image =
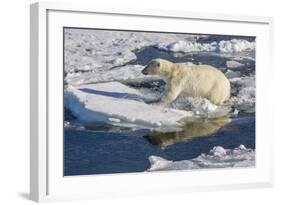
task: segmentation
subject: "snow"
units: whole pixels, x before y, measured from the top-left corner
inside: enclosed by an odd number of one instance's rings
[[[76,29],[67,28],[69,29],[65,29],[65,63],[64,70],[66,75],[65,80],[66,83],[76,85],[86,83],[92,78],[97,83],[99,80],[106,81],[125,78],[139,77],[139,71],[144,67],[141,65],[130,65],[129,62],[133,62],[136,58],[135,52],[149,46],[153,46],[166,51],[190,53],[190,52],[217,51],[224,53],[240,52],[255,49],[255,42],[248,42],[247,40],[239,39],[232,39],[232,40],[208,43],[201,43],[197,42],[197,35],[179,34],[165,34],[141,32],[116,31]]]
[[[234,39],[226,41],[224,40],[220,41],[218,45],[219,45],[219,51],[222,52],[240,52],[248,50],[254,50],[255,48],[255,42],[250,42],[246,40],[240,39]]]
[[[244,145],[241,145],[236,148],[232,149],[226,149],[220,146],[217,146],[210,150],[210,152],[206,154],[202,154],[195,158],[189,160],[175,161],[170,161],[158,156],[149,156],[150,168],[146,171],[173,170],[177,170],[200,169],[215,168],[238,167],[251,167],[255,166],[255,150],[246,148]]]
[[[83,71],[103,71],[108,70],[114,67],[121,66],[136,59],[135,51],[146,47],[177,40],[187,39],[189,41],[196,41],[196,35],[180,34],[165,34],[142,32],[114,31],[83,29],[73,29],[69,28],[64,30],[65,32],[65,73],[73,73]]]
[[[216,42],[210,43],[212,44],[207,43],[203,44],[195,42],[187,41],[180,40],[180,41],[169,43],[162,43],[157,45],[158,48],[164,50],[166,50],[172,52],[185,52],[183,53],[194,52],[211,51],[215,51],[216,49]]]
[[[200,43],[192,41],[182,40],[172,42],[160,43],[156,46],[160,49],[172,52],[181,52],[185,53],[194,52],[205,52],[218,51],[224,53],[231,53],[247,51],[254,50],[255,48],[255,42],[250,42],[246,40],[240,39],[233,39],[231,40],[226,40],[228,41],[223,40],[218,42],[215,41],[211,43]]]
[[[65,82],[68,84],[73,85],[80,85],[84,84],[102,82],[113,81],[128,80],[133,79],[142,78],[146,77],[140,72],[143,70],[144,66],[140,65],[127,65],[109,70],[95,71],[85,73],[84,72],[68,73],[65,78]]]
[[[65,107],[69,109],[81,122],[89,123],[102,122],[102,123],[115,125],[154,129],[167,129],[170,127],[176,127],[181,125],[181,120],[188,116],[192,116],[191,112],[169,108],[166,108],[162,106],[145,104],[145,99],[140,92],[134,89],[117,82],[110,82],[108,83],[102,83],[85,85],[76,87],[70,86],[65,90]]]

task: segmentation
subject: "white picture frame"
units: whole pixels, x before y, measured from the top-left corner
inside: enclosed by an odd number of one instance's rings
[[[31,120],[30,135],[30,199],[38,202],[47,201],[79,199],[150,194],[213,190],[259,187],[268,187],[273,185],[273,135],[270,130],[271,115],[263,107],[270,107],[271,88],[269,71],[273,72],[272,60],[273,40],[273,19],[269,17],[247,16],[206,13],[200,13],[177,11],[165,11],[112,8],[98,8],[94,5],[66,3],[53,3],[39,2],[31,5],[30,22],[30,113]],[[62,41],[60,37],[63,26],[82,27],[100,27],[110,29],[148,30],[163,31],[175,30],[180,32],[220,34],[248,34],[257,36],[257,58],[256,70],[257,76],[256,135],[257,159],[255,168],[225,169],[149,173],[120,174],[89,176],[63,177],[62,170],[62,152],[63,148],[62,131],[63,127],[62,108],[62,100],[63,88],[61,83],[62,75]],[[187,25],[188,28],[184,28],[180,25]],[[119,20],[113,22],[113,17]]]

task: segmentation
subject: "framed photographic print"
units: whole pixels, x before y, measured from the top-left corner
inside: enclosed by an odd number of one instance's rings
[[[31,167],[30,198],[36,201],[68,200],[73,199],[107,197],[209,190],[272,186],[273,180],[272,146],[273,141],[270,129],[270,112],[265,108],[270,106],[270,77],[272,73],[272,19],[268,17],[259,17],[196,13],[179,11],[162,11],[107,8],[97,8],[93,5],[46,3],[31,4],[31,149],[30,153]]]

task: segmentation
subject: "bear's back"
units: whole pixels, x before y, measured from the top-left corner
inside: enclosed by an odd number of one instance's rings
[[[210,65],[193,65],[189,66],[185,66],[181,68],[189,72],[187,76],[186,74],[185,88],[182,93],[189,96],[201,96],[207,98],[216,104],[220,104],[224,101],[229,98],[230,94],[230,82],[222,72],[218,69]]]

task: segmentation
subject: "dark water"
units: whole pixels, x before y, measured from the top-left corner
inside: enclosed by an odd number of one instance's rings
[[[207,153],[215,146],[222,146],[227,149],[232,149],[242,144],[249,148],[255,149],[255,113],[246,113],[240,112],[238,116],[234,117],[230,123],[214,123],[212,122],[192,124],[188,125],[182,133],[169,133],[165,134],[151,133],[147,130],[143,130],[133,131],[97,125],[88,127],[81,129],[76,126],[66,127],[64,131],[64,176],[116,173],[141,172],[147,170],[150,165],[147,157],[153,155],[157,155],[169,160],[186,160],[194,158],[203,153]],[[132,62],[134,64],[147,64],[152,58],[162,58],[170,60],[174,62],[191,62],[196,63],[209,64],[221,68],[226,67],[226,61],[232,58],[219,56],[215,53],[199,53],[190,55],[176,54],[158,50],[152,46],[138,52],[136,61]],[[242,76],[246,76],[250,74],[254,75],[255,71],[255,61],[250,61],[241,62],[246,65],[240,69]],[[74,125],[78,123],[67,109],[65,112],[65,120],[70,122]],[[210,39],[201,39],[201,42],[217,40],[221,40],[221,35]],[[251,42],[254,38],[247,37]],[[224,38],[232,38],[227,36]]]
[[[157,155],[169,160],[183,160],[195,158],[202,153],[207,153],[215,146],[221,146],[232,149],[242,144],[249,148],[255,148],[255,115],[251,114],[233,120],[230,124],[225,126],[217,132],[208,136],[197,137],[192,139],[180,142],[164,147],[150,142],[147,136],[149,132],[144,130],[133,132],[107,132],[101,131],[79,130],[70,128],[65,130],[64,153],[65,158],[64,165],[64,174],[68,176],[71,175],[78,175],[101,174],[111,173],[134,172],[140,172],[148,169],[150,165],[148,159],[149,155]]]

